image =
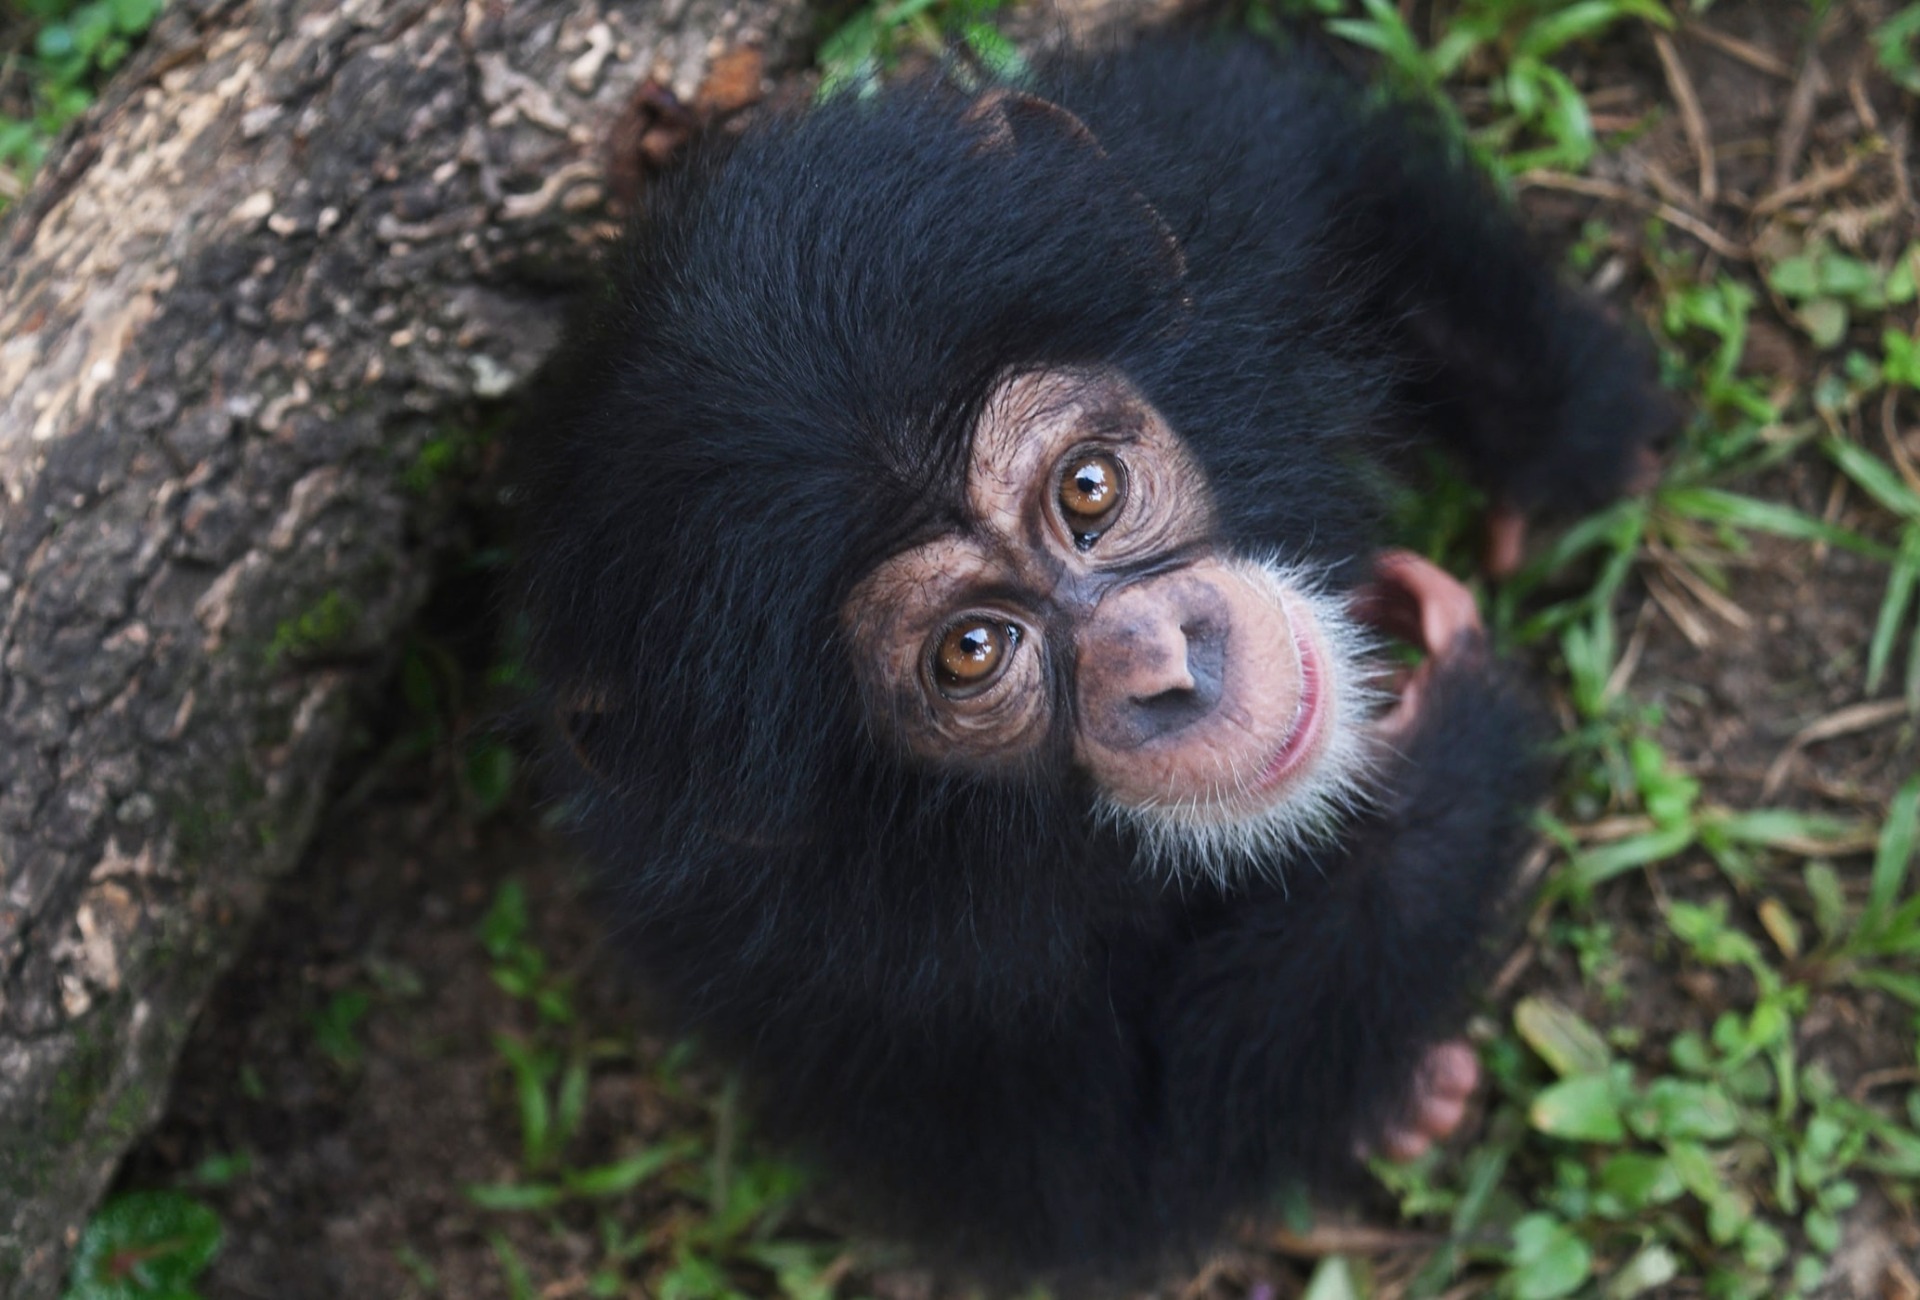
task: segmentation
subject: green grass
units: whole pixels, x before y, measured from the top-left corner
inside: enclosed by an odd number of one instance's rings
[[[693,1054],[685,1044],[654,1066],[651,1086],[680,1104],[690,1120],[671,1138],[635,1144],[609,1161],[596,1149],[592,1161],[581,1161],[590,1075],[598,1061],[629,1059],[633,1046],[624,1040],[597,1043],[587,1036],[567,979],[555,973],[530,936],[525,893],[516,882],[501,887],[479,930],[496,985],[525,1011],[523,1030],[494,1036],[521,1134],[520,1169],[514,1179],[466,1188],[469,1201],[491,1214],[571,1215],[591,1219],[596,1250],[588,1292],[595,1295],[647,1294],[665,1300],[724,1300],[752,1295],[817,1300],[832,1297],[846,1247],[787,1230],[805,1182],[795,1167],[756,1153],[741,1141],[743,1123],[736,1084],[702,1088],[683,1077]],[[503,1234],[494,1237],[507,1287],[517,1293],[525,1280],[524,1267]]]
[[[1912,606],[1920,569],[1920,497],[1907,474],[1860,435],[1859,413],[1912,408],[1916,246],[1879,261],[1773,225],[1755,243],[1755,275],[1707,267],[1687,240],[1652,224],[1621,245],[1655,288],[1651,319],[1669,379],[1696,412],[1657,492],[1574,526],[1497,595],[1493,622],[1509,644],[1550,654],[1571,713],[1566,786],[1545,824],[1558,852],[1529,933],[1547,961],[1567,953],[1584,1001],[1614,1010],[1605,1033],[1552,995],[1525,996],[1492,1023],[1482,1048],[1493,1083],[1486,1139],[1478,1149],[1380,1173],[1410,1215],[1445,1218],[1449,1243],[1427,1260],[1405,1295],[1475,1294],[1531,1300],[1583,1294],[1618,1300],[1670,1284],[1717,1297],[1796,1296],[1818,1286],[1840,1241],[1842,1219],[1869,1185],[1910,1212],[1920,1165],[1920,1091],[1909,1081],[1861,1101],[1842,1092],[1825,1066],[1802,1051],[1800,1027],[1815,999],[1868,989],[1920,1013],[1920,890],[1911,876],[1920,777],[1904,783],[1879,822],[1792,807],[1719,807],[1661,742],[1658,712],[1614,685],[1623,650],[1616,609],[1654,552],[1712,592],[1726,593],[1729,569],[1763,533],[1806,547],[1841,547],[1887,565],[1887,582],[1858,686],[1869,697],[1897,670],[1910,708],[1920,701],[1920,627]],[[1636,4],[1469,2],[1442,10],[1429,42],[1418,41],[1379,0],[1326,16],[1328,30],[1373,50],[1416,93],[1481,92],[1470,138],[1499,175],[1585,167],[1598,146],[1571,83],[1551,67],[1557,52],[1636,22],[1667,29],[1678,15]],[[1720,1006],[1692,1009],[1704,1023],[1667,1040],[1643,1034],[1620,971],[1618,915],[1652,910],[1662,928],[1635,955],[1674,989],[1705,976]],[[1869,537],[1752,493],[1751,482],[1772,465],[1824,455],[1880,513]],[[1741,367],[1755,313],[1769,310],[1802,335],[1820,374],[1801,392]],[[1343,1263],[1334,1296],[1370,1295]],[[1684,896],[1662,875],[1682,869]],[[1711,862],[1717,879],[1685,868]],[[1603,820],[1626,834],[1594,835]],[[1914,8],[1892,24],[1912,28]]]

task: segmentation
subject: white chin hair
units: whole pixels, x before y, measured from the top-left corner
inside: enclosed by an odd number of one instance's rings
[[[1285,886],[1284,869],[1303,849],[1333,841],[1342,827],[1369,803],[1376,753],[1367,740],[1366,720],[1384,694],[1370,685],[1378,674],[1367,662],[1381,641],[1351,618],[1343,599],[1329,594],[1313,573],[1268,559],[1250,565],[1254,575],[1308,607],[1316,623],[1323,660],[1322,707],[1328,709],[1321,751],[1309,767],[1290,776],[1286,792],[1266,808],[1244,813],[1201,799],[1128,806],[1103,797],[1095,815],[1136,842],[1140,867],[1170,882],[1210,880],[1222,887],[1258,879]],[[1224,772],[1223,790],[1245,790],[1254,773]]]

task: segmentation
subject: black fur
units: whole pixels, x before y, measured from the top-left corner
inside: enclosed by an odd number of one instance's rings
[[[1354,1149],[1399,1116],[1419,1054],[1459,1025],[1541,784],[1527,717],[1497,666],[1466,659],[1443,673],[1384,802],[1333,850],[1284,864],[1285,887],[1168,889],[1133,869],[1127,842],[1089,827],[1086,792],[1068,764],[989,777],[906,763],[871,738],[836,619],[853,582],[905,541],[958,516],[968,431],[993,379],[1014,366],[1103,360],[1124,369],[1199,454],[1217,494],[1225,545],[1304,561],[1352,583],[1375,546],[1373,509],[1356,472],[1393,430],[1418,425],[1446,439],[1494,492],[1528,507],[1584,505],[1617,491],[1662,411],[1643,360],[1528,251],[1510,217],[1411,109],[1369,107],[1363,91],[1310,58],[1248,46],[1170,43],[1045,71],[1032,89],[1076,112],[1100,143],[1016,121],[1013,146],[984,148],[969,92],[932,80],[827,104],[706,145],[654,190],[532,448],[527,576],[536,663],[566,721],[568,790],[618,906],[618,928],[686,1025],[749,1072],[766,1126],[822,1161],[878,1222],[963,1262],[1090,1277],[1201,1245],[1292,1178],[1322,1185],[1352,1167]]]

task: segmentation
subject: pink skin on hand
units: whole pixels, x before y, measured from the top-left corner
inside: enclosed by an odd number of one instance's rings
[[[1389,740],[1405,733],[1417,719],[1434,665],[1451,655],[1471,652],[1485,636],[1472,595],[1456,579],[1420,556],[1404,551],[1387,551],[1376,559],[1374,579],[1354,592],[1352,611],[1361,622],[1424,650],[1428,658],[1401,684],[1399,700],[1375,725]],[[1414,1159],[1455,1132],[1465,1116],[1468,1100],[1478,1085],[1480,1070],[1471,1045],[1456,1038],[1430,1047],[1415,1075],[1403,1119],[1380,1136],[1378,1153],[1398,1162]]]
[[[1375,578],[1355,591],[1350,610],[1360,622],[1423,650],[1428,658],[1399,685],[1399,700],[1376,724],[1376,729],[1389,740],[1404,734],[1418,717],[1426,684],[1436,662],[1477,645],[1485,635],[1473,597],[1456,579],[1425,559],[1405,550],[1384,551],[1375,561]]]
[[[1430,1047],[1416,1074],[1405,1122],[1390,1128],[1381,1136],[1380,1153],[1394,1161],[1409,1161],[1423,1154],[1433,1143],[1447,1139],[1458,1127],[1466,1114],[1467,1102],[1479,1084],[1480,1071],[1475,1053],[1465,1040],[1454,1039]]]

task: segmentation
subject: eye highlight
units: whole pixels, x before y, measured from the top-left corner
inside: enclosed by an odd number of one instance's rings
[[[1089,451],[1070,456],[1064,464],[1057,495],[1058,503],[1077,545],[1085,548],[1113,523],[1126,494],[1125,472],[1117,458],[1105,452]]]
[[[948,626],[933,648],[931,667],[933,679],[943,695],[951,699],[963,699],[983,691],[1000,676],[1019,641],[1020,633],[1018,626],[999,619],[975,614]]]

